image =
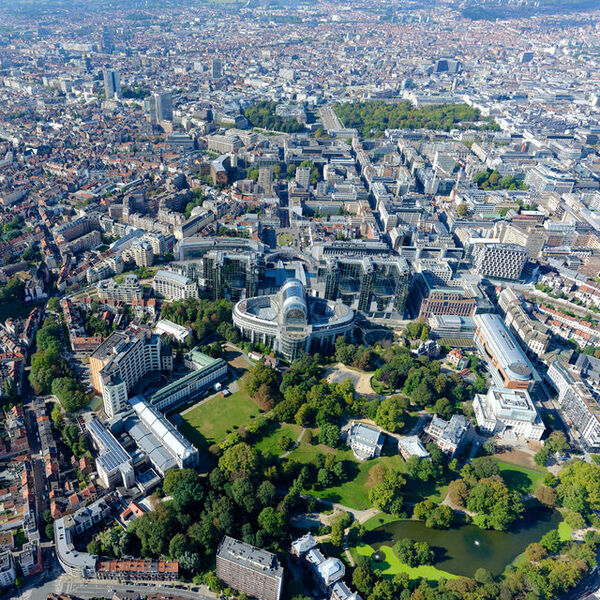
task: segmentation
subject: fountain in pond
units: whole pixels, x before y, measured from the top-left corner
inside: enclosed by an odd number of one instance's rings
[[[476,545],[474,546],[480,546],[480,542],[479,540],[475,540],[474,544]]]

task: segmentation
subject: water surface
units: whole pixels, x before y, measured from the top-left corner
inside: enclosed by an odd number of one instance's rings
[[[459,575],[472,577],[478,568],[483,567],[495,575],[500,574],[530,543],[539,541],[544,534],[558,527],[562,517],[557,511],[543,507],[534,507],[526,510],[521,518],[506,532],[483,530],[474,525],[465,525],[447,530],[439,530],[427,528],[422,521],[401,520],[388,523],[366,533],[362,540],[377,550],[383,545],[391,547],[402,538],[428,542],[435,552],[434,564],[438,569]]]

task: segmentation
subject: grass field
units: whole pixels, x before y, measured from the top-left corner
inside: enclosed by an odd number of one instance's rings
[[[542,482],[546,474],[545,472],[539,471],[505,462],[498,460],[497,462],[499,466],[501,475],[507,485],[510,489],[518,491],[523,494],[532,494]]]
[[[200,450],[205,450],[212,444],[221,442],[226,436],[228,432],[234,431],[248,422],[259,414],[259,409],[255,402],[243,392],[237,392],[227,397],[216,395],[206,402],[181,415],[183,422],[181,428],[182,433]]]
[[[335,452],[339,460],[348,461],[352,467],[350,480],[340,485],[330,487],[324,490],[311,490],[307,492],[318,498],[341,504],[348,507],[361,510],[370,508],[371,504],[368,497],[369,489],[368,485],[369,471],[375,464],[382,464],[391,470],[405,472],[406,464],[400,455],[384,456],[364,462],[358,462],[354,457],[351,450],[335,450],[322,446],[311,446],[302,444],[299,448],[290,454],[290,458],[304,462],[311,462],[315,460],[317,455],[324,451],[329,453]],[[404,489],[404,497],[406,502],[417,502],[427,498],[440,503],[445,497],[447,490],[447,481],[438,482],[432,481],[415,484],[409,481]]]
[[[431,581],[437,581],[441,579],[455,579],[459,576],[438,569],[432,565],[422,565],[418,567],[410,567],[400,561],[393,551],[391,547],[384,545],[379,548],[379,552],[383,552],[385,556],[385,560],[378,562],[371,561],[372,568],[378,570],[386,578],[390,578],[399,573],[406,572],[411,579],[415,579],[424,578]],[[350,549],[355,561],[357,556],[365,556],[369,557],[373,554],[374,550],[370,545],[360,543],[357,547]]]
[[[275,456],[280,456],[285,452],[279,446],[279,442],[283,436],[287,436],[295,442],[301,431],[301,427],[297,425],[287,424],[273,423],[265,436],[258,442],[254,444],[254,447],[265,454],[269,453]]]
[[[572,538],[572,530],[570,526],[563,520],[558,527],[559,536],[561,541],[570,541]]]

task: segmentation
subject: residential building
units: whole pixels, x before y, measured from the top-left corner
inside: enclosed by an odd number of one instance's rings
[[[498,303],[505,314],[505,322],[509,329],[519,337],[526,348],[534,355],[538,357],[546,352],[550,341],[550,337],[547,327],[538,321],[530,317],[524,309],[521,302],[515,293],[511,288],[504,288],[498,298]]]
[[[198,291],[197,284],[187,277],[167,270],[160,270],[156,272],[153,280],[152,289],[157,296],[171,300],[181,300],[191,298],[198,298]]]
[[[106,496],[64,517],[54,520],[54,536],[56,556],[60,564],[67,574],[78,577],[93,577],[95,573],[97,557],[88,553],[76,550],[74,540],[79,536],[107,518],[111,510],[112,497]]]
[[[115,332],[100,345],[90,356],[90,363],[91,383],[98,393],[102,394],[105,412],[110,418],[125,408],[129,393],[134,387],[148,372],[172,369],[172,353],[170,348],[162,344],[158,335],[153,334],[147,329],[140,328],[126,332]]]
[[[500,436],[505,439],[513,439],[540,440],[546,428],[529,394],[526,390],[510,390],[505,388],[491,387],[486,394],[476,394],[473,401],[473,407],[478,427],[484,432]]]
[[[379,429],[360,423],[352,422],[347,434],[347,444],[351,447],[356,458],[361,461],[368,460],[380,456],[384,445],[385,437]]]
[[[7,550],[3,550],[0,554],[0,588],[8,587],[13,585],[16,579],[16,573],[14,557],[11,551]]]
[[[576,428],[585,444],[591,449],[600,449],[600,405],[595,391],[593,387],[596,383],[586,368],[590,363],[587,359],[597,362],[597,359],[581,354],[575,366],[570,368],[562,361],[556,360],[551,364],[547,372],[547,378],[558,392],[558,403],[568,423]]]
[[[130,251],[137,267],[147,267],[152,266],[154,259],[154,253],[150,242],[143,240],[131,246]]]
[[[130,273],[125,275],[122,282],[118,283],[113,279],[106,279],[98,282],[96,287],[99,300],[121,301],[129,304],[134,301],[142,300],[144,291],[142,286],[135,274]]]
[[[239,592],[261,600],[280,600],[283,586],[284,571],[275,555],[225,535],[219,547],[216,556],[216,573],[218,578],[226,584]]]
[[[112,560],[98,561],[96,565],[96,569],[95,578],[103,580],[146,581],[177,581],[179,577],[179,565],[177,561],[172,561],[145,559],[128,559],[123,560]]]

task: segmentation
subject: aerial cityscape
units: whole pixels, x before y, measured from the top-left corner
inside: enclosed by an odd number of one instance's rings
[[[600,600],[600,6],[596,0],[120,0],[0,0],[0,600]]]

